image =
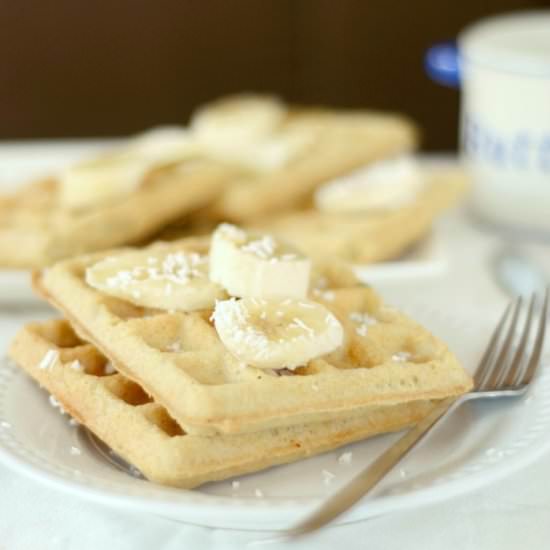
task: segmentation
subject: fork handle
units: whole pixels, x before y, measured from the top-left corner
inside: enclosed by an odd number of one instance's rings
[[[438,403],[427,416],[405,434],[371,464],[331,497],[313,514],[288,532],[289,537],[295,537],[309,533],[322,527],[340,515],[351,507],[373,488],[439,421],[458,399],[457,397],[449,397]]]

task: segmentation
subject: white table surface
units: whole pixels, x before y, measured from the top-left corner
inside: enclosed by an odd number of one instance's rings
[[[290,545],[276,544],[267,548],[347,548],[447,550],[503,550],[525,548],[536,550],[550,547],[550,456],[546,455],[531,465],[500,482],[452,500],[355,524],[327,529],[314,538]],[[0,465],[0,550],[94,550],[105,548],[116,550],[142,550],[148,549],[177,550],[201,548],[228,549],[244,548],[260,536],[253,533],[217,530],[174,523],[158,517],[140,515],[107,508],[55,491],[23,477]],[[507,298],[496,286],[490,273],[490,258],[500,245],[500,240],[473,227],[461,212],[455,212],[440,221],[438,228],[447,244],[450,265],[446,275],[378,286],[388,302],[405,302],[411,296],[436,305],[457,308],[464,302],[475,303],[479,308],[501,310]],[[51,316],[51,311],[0,305],[0,350],[4,349],[20,325],[28,320]],[[9,172],[6,160],[21,149],[0,146],[0,186],[7,181],[7,175],[18,174],[18,167]],[[530,245],[525,249],[540,260],[550,272],[550,255],[546,247]]]

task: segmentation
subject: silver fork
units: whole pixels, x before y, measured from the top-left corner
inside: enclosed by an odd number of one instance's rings
[[[534,295],[530,299],[525,321],[520,323],[520,314],[523,304],[522,297],[509,304],[496,327],[476,371],[474,378],[474,388],[470,393],[457,397],[446,398],[438,403],[431,413],[410,430],[363,471],[326,501],[319,509],[301,523],[282,534],[284,538],[296,538],[318,530],[350,508],[366,494],[445,416],[461,404],[472,399],[520,396],[526,392],[532,381],[539,365],[544,343],[549,294],[547,288],[543,299]],[[514,343],[518,344],[514,352]]]

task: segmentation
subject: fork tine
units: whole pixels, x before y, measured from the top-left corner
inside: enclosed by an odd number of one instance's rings
[[[524,324],[523,330],[517,350],[511,362],[510,368],[506,374],[506,377],[499,381],[499,386],[504,388],[516,385],[520,379],[525,361],[524,355],[526,346],[530,336],[534,309],[536,298],[536,294],[533,294],[530,299],[527,317]]]
[[[548,315],[548,311],[549,289],[547,288],[544,295],[544,300],[540,315],[541,315],[533,351],[528,364],[527,369],[522,379],[521,384],[529,384],[532,380],[539,365],[545,337],[546,322]]]
[[[488,375],[490,375],[493,363],[492,359],[497,349],[501,334],[507,320],[512,307],[512,303],[508,304],[499,321],[492,335],[488,345],[479,363],[474,376],[474,380],[476,389],[482,388]]]
[[[487,380],[484,385],[485,389],[497,388],[498,382],[502,375],[505,375],[510,365],[509,354],[510,347],[513,341],[517,326],[519,314],[523,301],[522,297],[518,297],[514,304],[512,318],[505,336],[499,353],[494,363],[494,366],[491,371],[491,375],[487,377]]]

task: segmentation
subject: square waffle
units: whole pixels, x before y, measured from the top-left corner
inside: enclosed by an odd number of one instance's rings
[[[338,318],[345,332],[344,345],[335,352],[312,360],[292,373],[254,368],[243,364],[224,348],[210,319],[211,310],[188,313],[162,311],[134,306],[126,301],[106,295],[89,286],[85,280],[85,270],[113,252],[79,257],[62,262],[35,276],[35,288],[71,322],[80,336],[93,344],[116,365],[120,372],[138,384],[169,412],[188,433],[242,433],[289,425],[322,421],[341,415],[359,414],[372,406],[394,405],[417,400],[436,399],[463,393],[471,388],[471,379],[445,345],[419,325],[392,308],[386,307],[372,289],[360,284],[348,270],[332,264],[318,270],[310,286],[312,299],[320,302]],[[171,252],[181,251],[208,253],[208,240],[190,239],[174,243],[157,245],[149,250]]]
[[[60,185],[57,179],[38,181],[12,196],[0,196],[0,266],[11,268],[34,268],[46,266],[65,257],[143,241],[173,222],[187,220],[192,212],[199,210],[197,220],[219,219],[248,220],[297,206],[309,198],[313,190],[322,182],[346,172],[359,165],[410,149],[415,145],[416,138],[413,124],[398,116],[356,111],[294,110],[284,106],[282,119],[265,138],[283,145],[298,140],[304,144],[292,158],[258,169],[246,164],[245,160],[251,156],[235,150],[234,158],[213,152],[194,138],[192,125],[187,133],[195,151],[190,160],[150,172],[134,192],[103,204],[77,209],[66,208],[60,199]],[[245,96],[240,98],[227,98],[201,110],[206,112],[229,101],[234,109],[244,109],[247,101]],[[259,100],[269,106],[275,100],[264,98]],[[239,133],[239,122],[232,131]]]
[[[0,266],[11,268],[35,268],[42,267],[69,256],[142,241],[171,222],[211,202],[220,192],[224,183],[232,172],[228,168],[211,162],[194,160],[158,170],[150,174],[138,189],[131,194],[104,204],[84,209],[74,210],[66,208],[59,202],[59,181],[52,179],[32,183],[14,194],[0,197]]]
[[[236,179],[221,195],[216,202],[201,213],[201,219],[242,223],[263,218],[267,215],[296,208],[309,201],[314,190],[325,181],[346,173],[360,166],[414,149],[418,142],[416,126],[402,115],[372,111],[317,108],[283,105],[284,115],[265,138],[285,142],[292,142],[298,137],[303,143],[292,157],[281,163]],[[200,109],[200,114],[230,108],[236,112],[245,111],[249,101],[264,101],[267,105],[280,102],[267,96],[251,96],[243,95],[223,98]]]
[[[314,258],[332,257],[358,264],[366,264],[384,261],[396,258],[429,232],[436,217],[445,209],[453,205],[464,193],[467,187],[467,178],[463,171],[453,168],[439,168],[426,171],[427,183],[426,188],[412,202],[387,211],[333,213],[311,209],[286,213],[266,219],[254,225],[252,229],[273,234],[279,237],[293,242],[304,252]]]
[[[105,367],[109,361],[91,345],[80,341],[66,321],[49,321],[28,325],[19,331],[11,347],[10,354],[15,362],[59,401],[63,408],[151,481],[179,487],[192,488],[209,481],[219,480],[308,457],[379,433],[399,430],[417,422],[429,412],[432,406],[430,402],[420,401],[385,407],[373,407],[364,416],[289,427],[274,428],[252,434],[210,437],[188,434],[174,421],[163,406],[153,401],[141,387],[124,376]]]

